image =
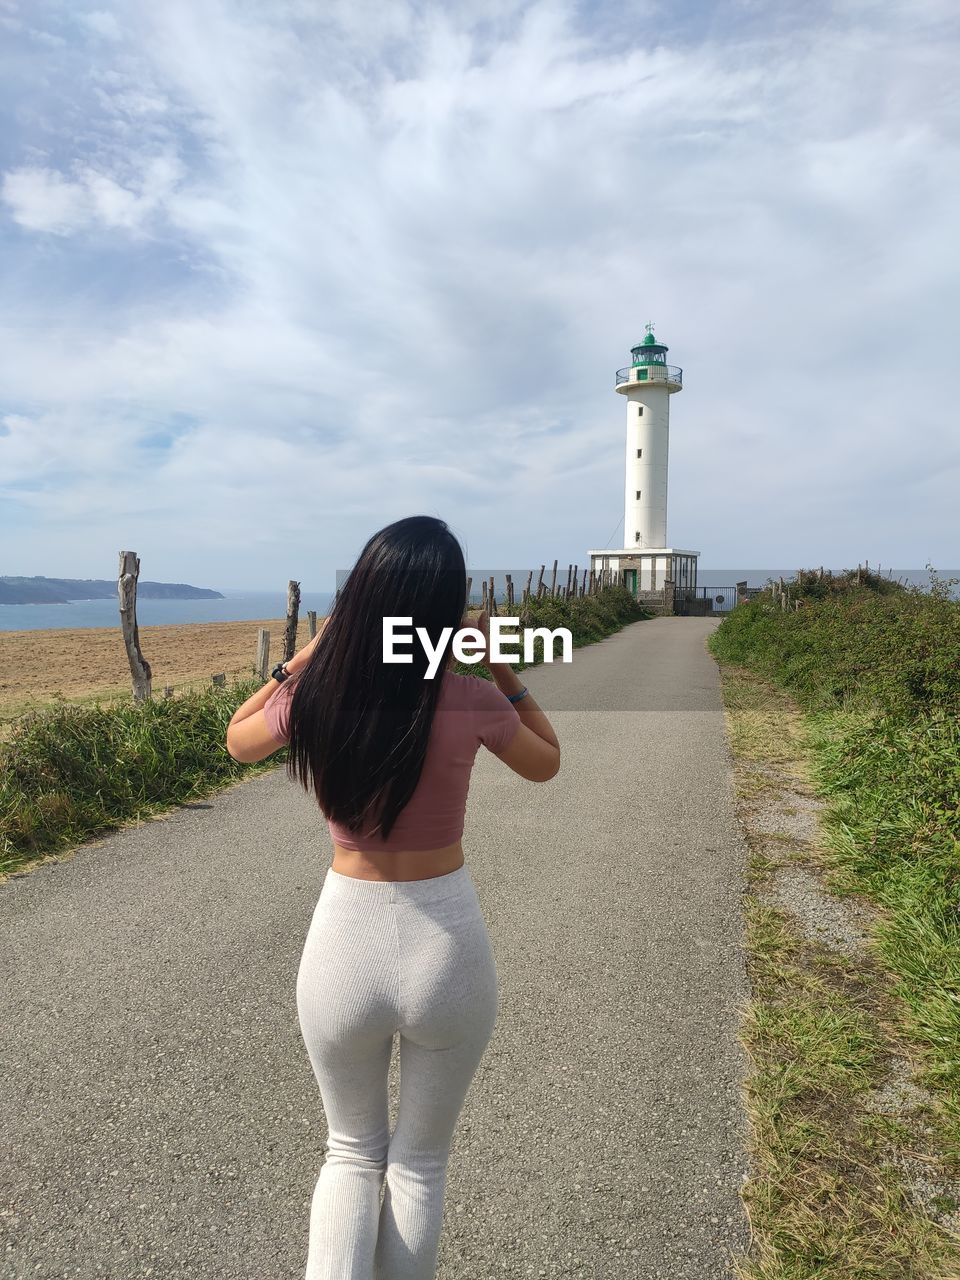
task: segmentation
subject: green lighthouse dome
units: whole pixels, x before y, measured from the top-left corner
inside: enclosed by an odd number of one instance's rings
[[[668,347],[664,344],[658,342],[653,332],[653,324],[649,322],[646,326],[646,333],[641,342],[631,349],[633,367],[654,363],[659,364],[665,364],[665,357]]]

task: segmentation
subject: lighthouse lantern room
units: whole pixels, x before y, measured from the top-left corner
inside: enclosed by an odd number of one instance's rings
[[[682,550],[667,545],[667,510],[670,397],[682,389],[682,369],[666,362],[668,347],[656,339],[652,324],[647,324],[644,339],[631,350],[631,365],[617,371],[615,389],[626,398],[626,437],[623,547],[589,551],[592,568],[622,571],[625,584],[636,594],[661,593],[670,580],[677,587],[696,587],[698,552]]]

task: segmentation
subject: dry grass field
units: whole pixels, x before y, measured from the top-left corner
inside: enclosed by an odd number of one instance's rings
[[[129,668],[119,626],[115,628],[90,628],[23,631],[0,631],[0,720],[8,720],[25,711],[61,697],[71,701],[130,694]],[[154,693],[159,694],[166,683],[178,687],[208,681],[215,672],[251,674],[254,663],[258,628],[266,627],[271,633],[270,656],[271,665],[281,657],[285,619],[144,626],[139,627],[141,648],[152,669]],[[304,616],[299,623],[297,648],[308,642],[308,622]]]

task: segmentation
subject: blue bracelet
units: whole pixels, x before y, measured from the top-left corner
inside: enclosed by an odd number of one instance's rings
[[[524,686],[516,695],[508,695],[508,700],[512,703],[518,702],[528,695],[528,689]]]

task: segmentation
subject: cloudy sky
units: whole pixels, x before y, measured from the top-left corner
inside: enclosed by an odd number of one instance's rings
[[[671,407],[669,541],[700,552],[703,567],[872,564],[942,568],[960,564],[960,437],[949,370],[956,367],[960,196],[954,0],[846,0],[790,6],[761,0],[652,0],[634,5],[475,0],[465,5],[344,0],[116,0],[87,8],[77,0],[0,0],[0,303],[0,573],[111,577],[121,547],[140,552],[143,577],[225,587],[282,586],[290,576],[323,591],[376,527],[415,511],[443,515],[462,538],[474,566],[583,562],[587,548],[621,544],[624,409],[613,379],[650,320],[686,379]]]

